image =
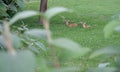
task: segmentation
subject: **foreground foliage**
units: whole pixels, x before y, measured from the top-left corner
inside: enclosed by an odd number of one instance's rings
[[[64,58],[67,58],[65,60],[75,58],[77,58],[84,55],[85,54],[91,50],[89,48],[85,48],[81,46],[77,43],[71,40],[64,38],[52,39],[51,33],[49,27],[50,29],[49,23],[50,19],[57,14],[63,12],[69,11],[68,9],[61,7],[57,7],[48,10],[43,14],[39,14],[38,12],[34,11],[24,11],[17,14],[9,21],[1,21],[0,32],[1,32],[0,37],[0,50],[1,48],[0,57],[1,55],[0,62],[0,71],[3,72],[20,72],[22,69],[22,72],[35,72],[35,57],[33,53],[39,53],[39,51],[37,47],[39,47],[42,49],[40,50],[46,51],[46,49],[44,45],[40,42],[39,43],[39,39],[43,39],[48,43],[48,47],[50,51],[52,60],[51,65],[53,66],[49,67],[48,66],[48,65],[42,56],[41,54],[40,64],[41,62],[41,71],[44,72],[54,71],[56,72],[60,71],[65,72],[70,71],[75,72],[79,70],[79,68],[75,66],[73,67],[61,67],[60,64],[60,62],[63,61],[62,59],[61,61],[58,60],[63,58],[61,55],[61,58],[57,57],[55,50],[55,47],[57,47],[61,48],[64,52]],[[19,28],[20,30],[20,32],[16,33],[15,31],[14,33],[10,31],[10,26],[14,23],[20,19],[28,18],[29,17],[34,16],[36,15],[40,15],[42,16],[44,20],[43,22],[45,29],[34,29],[30,30],[25,27]],[[14,66],[11,66],[11,62],[12,64]]]
[[[91,72],[102,72],[100,71],[105,72],[119,72],[120,70],[120,47],[118,46],[108,46],[108,47],[101,49],[97,50],[91,54],[90,58],[92,59],[93,58],[98,57],[102,55],[109,56],[108,58],[109,58],[113,57],[114,61],[114,63],[115,65],[111,67],[107,67],[106,63],[105,65],[104,63],[101,67],[97,68],[93,68],[88,71]],[[104,35],[106,39],[107,37],[107,39],[111,37],[111,35],[114,35],[116,31],[118,34],[120,31],[120,14],[118,14],[113,16],[114,17],[104,28]]]
[[[25,4],[24,0],[0,0],[0,19],[11,17],[16,13],[19,12],[19,11],[24,9],[25,5]]]

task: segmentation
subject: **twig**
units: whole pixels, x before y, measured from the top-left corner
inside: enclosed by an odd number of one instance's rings
[[[53,45],[51,44],[52,40],[51,33],[50,35],[49,22],[48,21],[43,19],[43,24],[46,30],[47,37],[48,41],[49,47],[51,51],[50,51],[53,59],[54,65],[54,67],[58,68],[59,66],[60,68],[60,64],[55,52],[54,49]]]
[[[5,34],[4,32],[6,46],[8,50],[12,55],[16,55],[16,51],[14,49],[12,45],[12,42],[10,36],[11,38],[11,35],[8,22],[4,21],[4,26]]]

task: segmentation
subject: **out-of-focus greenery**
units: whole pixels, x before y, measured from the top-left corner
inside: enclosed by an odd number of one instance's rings
[[[109,50],[109,48],[106,49],[106,47],[110,46],[118,46],[117,48],[119,47],[120,43],[119,45],[120,40],[119,37],[119,33],[115,31],[110,31],[110,35],[109,38],[105,39],[103,30],[107,23],[111,23],[113,20],[111,22],[111,17],[116,14],[120,12],[119,8],[120,2],[120,0],[48,0],[48,6],[49,8],[59,6],[63,6],[74,10],[74,12],[73,13],[61,14],[64,16],[72,22],[75,23],[73,22],[80,24],[80,22],[83,21],[87,22],[87,24],[92,26],[93,27],[89,29],[85,29],[81,27],[81,25],[77,26],[79,27],[71,28],[67,27],[64,23],[59,15],[54,17],[50,22],[51,22],[51,28],[52,34],[54,39],[61,37],[67,38],[71,39],[75,41],[83,46],[90,48],[93,50],[97,50],[99,49],[103,52],[107,51],[112,52],[111,50],[117,47],[114,47]],[[108,68],[94,69],[92,69],[93,70],[97,72],[102,70],[107,70],[112,71],[117,69],[115,68],[109,68],[111,67],[115,66],[114,62],[117,61],[118,64],[119,62],[119,58],[117,59],[114,57],[103,55],[105,56],[99,56],[95,58],[91,59],[89,59],[88,55],[86,56],[80,57],[80,58],[67,61],[61,63],[62,66],[77,66],[84,72],[89,68],[92,67],[97,67],[102,64],[104,65],[108,63],[108,65],[106,65]],[[41,61],[41,57],[37,56],[37,69],[36,69],[38,72],[42,70],[49,71],[49,68],[48,70],[46,64],[43,63],[47,63],[47,65],[51,66],[51,64],[48,60],[50,59],[51,60],[49,53],[49,51],[46,52],[44,56],[48,59],[47,60],[43,59]],[[38,26],[38,16],[30,18],[23,20],[25,24],[29,28],[43,28],[42,26]],[[28,10],[30,9],[35,10],[39,10],[39,1],[35,2],[36,1],[30,1],[27,5],[26,9]],[[60,47],[56,47],[59,49],[56,50],[58,54],[56,55],[61,58],[59,59],[62,61],[61,57],[65,58],[65,59],[62,60],[66,60],[66,56],[65,55],[66,53],[61,49],[58,48]],[[20,26],[21,23],[20,24],[18,21],[17,26]],[[119,31],[119,27],[115,29],[115,30]],[[105,47],[105,51],[101,49]],[[77,69],[72,67],[71,67],[71,69]],[[66,54],[69,55],[69,53]],[[41,67],[42,64],[42,69]],[[55,71],[57,70],[52,70]],[[69,69],[68,67],[67,69]],[[108,37],[108,34],[107,35]],[[47,47],[47,44],[46,45]],[[118,65],[119,67],[119,64]],[[91,71],[91,68],[90,70]]]
[[[69,11],[69,9],[62,7],[54,7],[56,8],[49,9],[44,13],[42,14],[38,12],[34,11],[25,11],[17,13],[16,15],[12,17],[9,21],[5,21],[5,20],[0,22],[1,24],[0,29],[1,27],[0,34],[0,50],[1,48],[0,57],[0,72],[21,72],[19,71],[26,72],[35,72],[36,67],[35,64],[35,57],[33,53],[31,52],[40,53],[40,68],[42,72],[60,72],[58,71],[67,72],[71,71],[74,72],[79,71],[79,69],[77,66],[73,66],[65,67],[60,66],[60,62],[65,61],[68,59],[77,58],[82,56],[89,52],[90,50],[89,48],[85,48],[81,46],[76,42],[73,41],[66,38],[64,38],[52,39],[51,34],[49,27],[49,22],[53,16],[54,16],[60,13]],[[19,31],[17,31],[17,34],[13,29],[13,32],[12,32],[9,30],[10,26],[14,24],[17,21],[21,19],[24,19],[33,16],[37,16],[35,15],[39,15],[43,16],[44,21],[43,24],[45,28],[46,29],[29,29],[24,26],[22,27],[18,27]],[[47,61],[47,59],[43,56],[46,55],[39,52],[42,52],[37,49],[40,48],[46,52],[47,52],[46,50],[50,51],[52,61]],[[64,57],[60,56],[57,56],[56,50],[57,48],[58,47],[64,51],[64,53],[58,55],[64,55]],[[40,39],[44,39],[47,43],[48,44],[48,48],[46,49],[44,45],[38,40]],[[49,65],[46,63],[48,62],[52,64],[51,65],[49,68]],[[63,59],[61,58],[65,58],[64,60],[60,60],[58,59]],[[58,64],[58,66],[55,65]],[[58,67],[60,68],[55,68]],[[47,62],[45,62],[46,60]],[[52,41],[49,41],[50,40]],[[33,51],[30,51],[31,50]]]
[[[104,32],[103,30],[106,25],[112,20],[113,20],[113,16],[119,13],[120,11],[119,7],[120,3],[120,0],[48,0],[48,8],[50,8],[58,6],[63,6],[71,9],[74,11],[71,13],[64,13],[54,17],[50,22],[51,22],[51,29],[53,36],[53,38],[57,38],[62,37],[66,38],[71,39],[74,41],[75,41],[85,47],[87,47],[93,50],[95,50],[108,47],[109,46],[120,46],[119,41],[120,43],[119,34],[118,32],[113,32],[112,35],[109,36],[111,37],[106,39],[104,36]],[[108,66],[112,66],[114,65],[113,60],[114,62],[114,58],[107,58],[108,56],[103,57],[103,56],[98,57],[91,59],[88,58],[89,54],[87,55],[78,59],[69,60],[69,61],[61,63],[61,65],[66,66],[72,65],[75,66],[77,65],[78,66],[85,72],[89,67],[96,67],[100,64],[103,63],[110,62],[110,65]],[[34,17],[24,20],[25,24],[27,24],[29,28],[35,28],[35,27],[39,28],[43,28],[43,26],[38,26],[38,16],[37,16],[35,17]],[[31,1],[33,2],[29,2],[26,7],[27,10],[31,9],[34,10],[39,10],[39,1],[35,2]],[[63,16],[67,19],[68,19],[73,23],[77,23],[80,25],[77,27],[71,28],[67,27],[61,17],[62,16]],[[85,21],[88,25],[91,25],[91,28],[87,29],[82,28],[81,24],[80,23],[81,21]],[[48,59],[50,59],[48,54],[49,52],[45,55]],[[40,67],[39,65],[39,62],[38,62],[38,72]],[[64,53],[62,50],[61,52],[57,52],[60,53]],[[21,24],[17,24],[18,27]],[[38,61],[40,59],[38,56]],[[59,53],[58,56],[60,56]]]
[[[24,0],[0,0],[0,19],[11,17],[16,13],[19,12],[19,11],[24,9],[25,5],[25,4]]]
[[[100,55],[104,55],[108,56],[108,59],[112,57],[113,58],[114,66],[108,67],[106,66],[110,64],[110,62],[108,63],[104,63],[100,65],[102,66],[98,66],[100,67],[90,69],[89,72],[102,72],[100,71],[105,72],[119,72],[120,70],[120,46],[108,46],[108,47],[96,50],[97,51],[94,51],[90,57],[91,58],[99,57]],[[103,32],[104,30],[104,34],[105,38],[109,39],[110,37],[111,39],[112,34],[113,36],[115,32],[120,33],[120,14],[116,14],[118,15],[114,15],[112,20],[109,21],[111,22],[107,22],[109,23],[105,26]]]

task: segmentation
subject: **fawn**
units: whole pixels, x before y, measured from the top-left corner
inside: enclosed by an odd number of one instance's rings
[[[66,20],[64,16],[61,16],[61,17],[65,23],[67,25],[65,26],[72,27],[77,27],[79,25],[76,23],[70,23],[70,20]],[[86,24],[86,22],[82,22],[84,21],[80,22],[81,23],[83,28],[90,28],[91,26]]]
[[[75,23],[70,23],[70,20],[66,20],[64,16],[61,16],[61,17],[65,23],[67,25],[65,26],[72,27],[77,27],[79,25]]]
[[[81,23],[83,28],[90,28],[91,26],[86,24],[86,22],[79,22]]]
[[[79,25],[75,23],[70,23],[70,21],[68,20],[64,20],[66,25],[69,27],[77,27]]]

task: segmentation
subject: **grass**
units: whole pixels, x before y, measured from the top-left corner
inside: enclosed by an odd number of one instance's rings
[[[48,0],[48,8],[50,8],[58,6],[63,6],[73,10],[75,12],[69,13],[63,13],[54,17],[51,21],[50,23],[51,23],[50,28],[53,34],[53,39],[62,37],[70,39],[80,44],[81,46],[90,48],[90,49],[94,51],[95,50],[105,47],[110,46],[119,46],[120,39],[119,38],[119,34],[115,34],[110,37],[112,38],[106,39],[104,37],[103,29],[106,24],[111,20],[111,16],[112,16],[120,12],[120,6],[119,8],[120,2],[120,0]],[[93,66],[97,66],[98,64],[102,62],[107,62],[112,60],[103,58],[105,59],[98,58],[90,60],[88,60],[88,56],[90,55],[87,55],[87,56],[77,59],[72,60],[65,63],[62,65],[76,65],[81,67],[82,69],[83,70]],[[66,26],[60,17],[61,14],[71,21],[76,23],[80,24],[81,21],[84,21],[88,24],[92,26],[93,27],[89,29],[85,29],[80,26],[74,28],[70,28]],[[25,24],[27,24],[29,28],[44,28],[38,24],[38,17],[34,17],[24,20]],[[27,4],[26,10],[39,10],[39,2],[31,2]]]

